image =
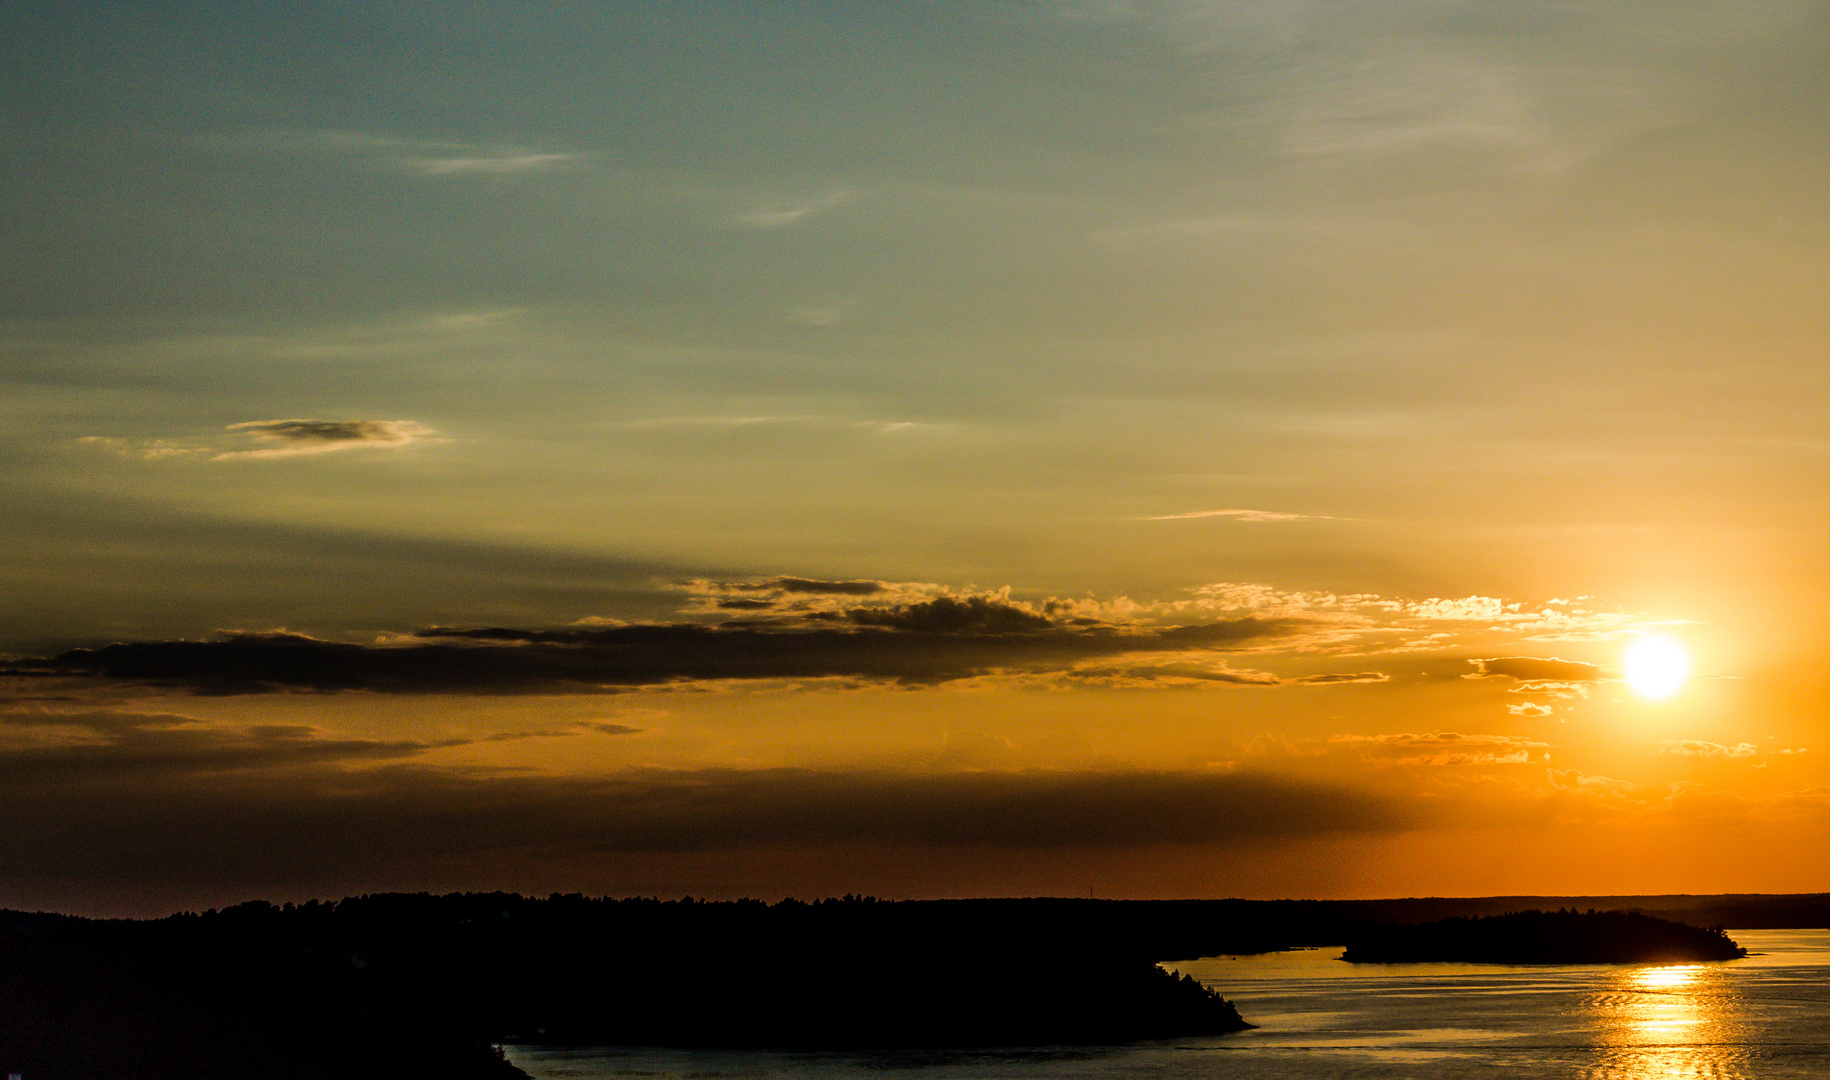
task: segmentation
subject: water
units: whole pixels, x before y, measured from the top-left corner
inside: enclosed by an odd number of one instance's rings
[[[1258,1029],[1237,1034],[1105,1048],[938,1052],[804,1054],[611,1048],[509,1047],[510,1060],[538,1080],[713,1080],[1124,1080],[1145,1076],[1170,1080],[1374,1080],[1471,1078],[1617,1080],[1830,1077],[1830,931],[1731,931],[1750,957],[1712,964],[1533,968],[1446,964],[1351,965],[1338,961],[1339,947],[1169,964],[1224,993]]]

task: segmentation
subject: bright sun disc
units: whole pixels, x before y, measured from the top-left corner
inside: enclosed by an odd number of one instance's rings
[[[1638,695],[1658,701],[1674,694],[1686,683],[1690,669],[1689,659],[1683,647],[1676,641],[1663,637],[1645,637],[1634,643],[1626,652],[1624,659],[1626,681]]]

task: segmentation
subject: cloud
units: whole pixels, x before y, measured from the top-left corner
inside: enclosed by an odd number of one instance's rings
[[[973,632],[991,634],[1030,633],[1054,629],[1056,623],[1044,616],[981,596],[961,598],[940,597],[930,601],[887,609],[855,608],[846,613],[854,624],[928,633],[948,633]]]
[[[760,581],[744,582],[713,582],[701,579],[685,583],[685,587],[698,593],[750,593],[867,596],[887,592],[890,587],[884,582],[872,580],[826,580],[781,576]]]
[[[704,860],[744,852],[764,855],[772,862],[844,857],[843,852],[977,851],[988,859],[1023,852],[1098,852],[1165,844],[1248,845],[1265,839],[1396,832],[1432,821],[1440,812],[1422,800],[1246,772],[915,772],[790,769],[631,770],[592,778],[489,774],[400,763],[348,770],[326,764],[277,771],[140,778],[131,784],[0,786],[0,857],[9,901],[35,886],[71,888],[88,908],[121,893],[220,889],[237,895],[336,895],[390,886],[496,888],[519,877],[553,885],[668,859]]]
[[[921,621],[933,630],[937,620],[952,620],[956,629],[964,627],[964,619],[987,627],[992,619],[1008,630],[1024,625],[1037,630],[1045,625],[1090,627],[1101,620],[1065,618],[1052,599],[1039,605],[1012,598],[1008,587],[994,591],[956,590],[940,584],[916,582],[891,582],[871,579],[833,580],[782,576],[749,581],[688,580],[680,586],[692,596],[686,611],[697,614],[737,611],[769,612],[777,623],[798,622],[809,628],[844,623],[905,629],[920,629],[910,620]]]
[[[807,218],[847,202],[854,198],[854,192],[839,191],[811,199],[762,205],[733,215],[731,219],[734,224],[748,228],[765,231],[773,231],[797,224]]]
[[[1638,792],[1641,786],[1629,782],[1603,776],[1588,775],[1576,769],[1560,770],[1553,769],[1547,772],[1547,776],[1553,788],[1566,789],[1588,788],[1622,792]]]
[[[1126,656],[1122,662],[1082,662],[1051,680],[1057,684],[1066,683],[1128,689],[1216,686],[1282,686],[1286,681],[1269,672],[1237,669],[1221,661],[1197,654],[1175,652]]]
[[[1245,647],[1289,635],[1291,622],[1252,617],[1121,632],[1109,626],[1059,621],[994,596],[977,595],[873,606],[847,606],[791,617],[768,612],[715,625],[686,622],[532,630],[500,627],[432,628],[370,644],[331,641],[285,632],[230,634],[204,641],[153,641],[118,643],[24,662],[21,670],[58,675],[90,675],[212,694],[358,690],[388,693],[593,693],[687,681],[831,678],[927,684],[992,675],[1066,673],[1083,660],[1150,654],[1143,662],[1156,666],[1167,651],[1182,657]],[[787,587],[825,590],[852,583],[786,579]],[[1273,676],[1236,680],[1277,683]]]
[[[1009,586],[989,593],[931,583],[866,580],[821,583],[816,579],[769,578],[752,581],[692,580],[681,586],[695,598],[688,610],[699,615],[749,611],[785,619],[845,621],[853,606],[842,594],[853,590],[864,606],[887,606],[980,595],[1059,623],[1133,633],[1158,632],[1170,640],[1196,641],[1216,634],[1214,615],[1247,615],[1283,623],[1293,650],[1351,655],[1407,653],[1451,654],[1478,634],[1484,648],[1494,648],[1492,634],[1504,634],[1519,642],[1604,638],[1673,621],[1583,606],[1590,598],[1548,600],[1537,606],[1483,595],[1417,600],[1375,594],[1292,591],[1261,583],[1222,582],[1199,586],[1183,599],[1056,597],[1027,601],[1012,596]],[[1498,658],[1494,674],[1506,673],[1513,658]],[[1552,680],[1569,680],[1570,668],[1558,668]],[[1530,684],[1548,692],[1551,683]],[[1568,693],[1571,682],[1555,683]]]
[[[1194,645],[1213,645],[1242,642],[1248,639],[1278,637],[1291,633],[1297,628],[1298,622],[1292,619],[1272,619],[1250,616],[1242,618],[1214,620],[1169,627],[1156,631],[1156,636],[1164,641]]]
[[[192,443],[166,439],[134,440],[104,436],[84,436],[75,440],[78,445],[110,452],[123,457],[148,461],[205,456],[215,453],[210,448]]]
[[[1370,757],[1392,765],[1451,766],[1522,764],[1549,760],[1549,744],[1528,738],[1487,734],[1467,735],[1451,732],[1332,736],[1329,742],[1357,746]]]
[[[1433,597],[1419,600],[1375,594],[1292,591],[1262,583],[1217,582],[1194,589],[1192,599],[1158,607],[1168,610],[1237,611],[1296,614],[1333,621],[1343,644],[1383,639],[1382,651],[1447,651],[1454,635],[1472,632],[1500,631],[1523,641],[1591,641],[1615,638],[1654,627],[1678,624],[1678,620],[1587,606],[1594,598],[1554,599],[1535,604],[1476,594],[1455,598]]]
[[[234,770],[262,769],[311,763],[369,761],[410,757],[435,745],[416,741],[332,738],[309,726],[266,724],[239,726],[214,725],[183,715],[98,710],[79,712],[0,712],[0,781],[13,788],[50,787],[101,780],[130,780],[152,776],[175,777]]]
[[[1365,684],[1390,682],[1390,676],[1385,673],[1376,671],[1316,674],[1285,680],[1286,684],[1299,685]]]
[[[285,419],[281,420],[251,421],[230,425],[224,430],[245,434],[270,445],[255,449],[220,452],[214,455],[213,460],[286,457],[364,448],[400,448],[426,439],[434,434],[431,429],[411,421]]]
[[[583,155],[563,153],[498,152],[493,154],[465,154],[453,156],[406,156],[398,159],[402,165],[415,169],[429,176],[442,176],[472,174],[513,175],[558,169],[583,160]]]
[[[77,439],[76,444],[140,460],[199,459],[214,461],[281,458],[358,449],[395,449],[434,439],[434,430],[409,420],[345,420],[281,419],[252,421],[228,425],[224,430],[240,443],[225,445],[200,440],[150,439],[133,440],[106,436],[88,436]],[[257,444],[249,449],[248,440]]]
[[[1139,520],[1156,521],[1181,520],[1223,517],[1246,522],[1283,522],[1305,520],[1340,520],[1332,517],[1249,509],[1215,509],[1146,517]]]
[[[334,130],[296,132],[275,132],[254,140],[260,145],[286,152],[327,153],[430,177],[476,175],[504,178],[569,168],[588,160],[588,154],[555,152],[513,145],[405,137],[369,132]]]
[[[1601,669],[1596,665],[1553,658],[1513,656],[1469,660],[1478,670],[1464,678],[1504,677],[1522,682],[1542,683],[1592,682],[1602,678]]]
[[[1509,623],[1442,630],[1438,621],[1412,617],[1413,602],[1367,594],[1290,593],[1263,586],[1205,586],[1188,599],[1146,602],[1082,597],[1019,600],[1008,587],[988,591],[879,579],[777,575],[750,579],[699,576],[675,586],[687,595],[679,619],[636,622],[587,615],[561,627],[437,626],[403,633],[382,628],[366,644],[277,631],[231,632],[206,640],[132,640],[38,657],[27,665],[44,673],[168,685],[203,694],[361,690],[384,693],[589,694],[674,684],[769,680],[835,680],[837,685],[1004,681],[1008,685],[1211,686],[1323,686],[1387,683],[1393,675],[1365,657],[1434,654],[1437,669],[1472,663],[1468,678],[1502,678],[1542,699],[1578,693],[1604,676],[1598,665],[1525,655],[1458,660],[1459,635],[1504,633]],[[360,445],[400,438],[393,430],[349,423],[274,421],[259,424],[266,436],[306,447]],[[1227,653],[1267,658],[1248,667],[1220,661]],[[1512,709],[1514,715],[1544,715],[1541,707]],[[1361,658],[1319,665],[1322,657]]]
[[[1519,702],[1521,703],[1507,704],[1506,709],[1511,715],[1523,717],[1535,717],[1539,718],[1551,715],[1554,711],[1550,706],[1529,702]]]
[[[1545,169],[1561,162],[1552,149],[1549,132],[1536,118],[1537,91],[1515,71],[1472,54],[1458,55],[1441,48],[1400,48],[1393,56],[1314,68],[1318,80],[1293,100],[1295,108],[1284,137],[1286,150],[1298,155],[1367,158],[1449,147],[1514,155]]]
[[[1432,598],[1408,605],[1405,613],[1420,619],[1465,621],[1501,621],[1511,612],[1517,612],[1519,604],[1508,605],[1501,599],[1482,596],[1469,596],[1457,599]]]
[[[1529,695],[1556,700],[1569,701],[1588,697],[1589,689],[1587,684],[1549,681],[1551,682],[1523,682],[1509,688],[1507,693]]]
[[[1359,743],[1385,747],[1396,746],[1409,749],[1422,747],[1431,748],[1480,746],[1523,747],[1535,749],[1547,748],[1547,744],[1522,737],[1484,734],[1468,735],[1452,732],[1433,732],[1366,735],[1343,734],[1331,737],[1332,742]]]
[[[1658,745],[1660,753],[1686,757],[1737,759],[1749,758],[1758,755],[1759,749],[1753,744],[1744,742],[1731,746],[1700,740],[1661,740]]]

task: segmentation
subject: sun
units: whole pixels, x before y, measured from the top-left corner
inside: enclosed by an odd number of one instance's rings
[[[1625,679],[1635,693],[1647,699],[1660,700],[1670,697],[1681,689],[1689,677],[1690,665],[1688,654],[1680,643],[1668,637],[1648,636],[1639,639],[1628,648],[1624,656]]]

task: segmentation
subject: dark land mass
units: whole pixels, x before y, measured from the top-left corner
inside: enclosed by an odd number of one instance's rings
[[[1457,917],[1414,925],[1388,925],[1370,928],[1348,946],[1341,959],[1355,963],[1450,962],[1517,964],[1671,963],[1738,959],[1747,953],[1719,927],[1701,928],[1633,912],[1559,909],[1553,912],[1530,910],[1485,917]]]
[[[511,894],[391,895],[278,907],[258,901],[219,911],[136,922],[11,914],[0,917],[0,1072],[21,1072],[27,1080],[357,1078],[464,1080],[521,1076],[491,1048],[499,1041],[814,1049],[1091,1045],[1223,1033],[1249,1027],[1220,995],[1157,967],[1152,941],[1093,909],[1055,906],[892,903],[856,898],[807,904],[592,899],[574,895],[532,899]]]
[[[1316,901],[1324,909],[1352,922],[1412,924],[1460,916],[1472,918],[1526,910],[1586,909],[1634,911],[1695,926],[1722,926],[1734,929],[1830,929],[1830,893],[1807,894],[1732,894],[1590,895],[1574,896],[1524,895],[1471,898],[1415,898],[1361,901]],[[1330,944],[1350,939],[1343,936]]]
[[[839,1049],[1101,1044],[1226,1032],[1246,1026],[1232,1005],[1192,982],[1163,973],[1156,961],[1373,940],[1382,927],[1570,904],[1572,898],[1439,898],[1369,901],[1124,901],[1033,899],[880,902],[856,898],[809,903],[614,900],[555,895],[544,899],[499,894],[379,895],[279,907],[259,902],[154,920],[104,920],[0,912],[0,1070],[35,1080],[134,1078],[477,1080],[520,1076],[491,1049],[505,1039],[555,1043]],[[1830,894],[1804,896],[1584,897],[1582,907],[1628,908],[1705,926],[1830,927]]]

